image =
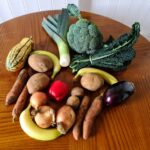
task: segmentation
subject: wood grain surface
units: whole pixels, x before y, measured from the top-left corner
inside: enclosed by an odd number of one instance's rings
[[[20,41],[23,37],[28,36],[32,36],[34,43],[34,49],[44,49],[49,50],[54,53],[58,55],[57,47],[53,41],[48,36],[42,28],[41,25],[42,18],[50,14],[54,14],[58,11],[49,11],[45,12],[36,13],[20,17],[7,22],[0,25],[0,150],[42,150],[40,149],[47,150],[118,150],[148,150],[150,146],[150,91],[149,93],[150,85],[150,43],[146,39],[141,36],[135,46],[136,52],[136,57],[128,68],[128,69],[115,75],[120,80],[126,80],[131,81],[135,83],[136,90],[134,94],[123,104],[118,106],[111,109],[104,110],[99,116],[96,121],[93,131],[93,135],[87,140],[80,139],[79,141],[74,141],[71,131],[66,135],[59,138],[53,141],[45,142],[37,141],[32,139],[25,134],[21,129],[18,121],[12,124],[12,119],[11,112],[14,105],[8,106],[4,106],[6,95],[12,86],[18,74],[18,72],[15,73],[9,72],[5,69],[5,63],[6,57],[11,47]],[[116,37],[130,30],[129,28],[120,23],[105,17],[94,14],[82,12],[83,16],[93,21],[101,30],[104,34],[104,39],[107,39],[110,34]],[[57,79],[61,79],[67,82],[72,87],[72,76],[71,71],[68,67],[67,69],[62,69],[61,73],[57,77]]]

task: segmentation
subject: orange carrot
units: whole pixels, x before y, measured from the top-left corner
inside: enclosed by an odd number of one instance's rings
[[[93,126],[96,118],[101,111],[102,109],[102,96],[97,96],[93,101],[91,105],[86,114],[83,124],[83,139],[86,139],[90,136],[92,129]]]
[[[5,105],[9,105],[17,101],[17,100],[19,96],[27,81],[28,77],[28,73],[27,69],[22,69],[19,74],[13,86],[12,87],[12,88],[9,92],[6,97],[5,104]]]
[[[20,114],[23,110],[27,102],[29,94],[26,86],[25,86],[20,95],[12,111],[13,121],[18,117],[20,116]]]
[[[73,131],[73,136],[75,140],[78,140],[81,134],[81,128],[83,127],[81,127],[86,113],[90,104],[90,98],[88,96],[84,96],[80,106],[78,114],[76,120],[75,124],[73,128],[73,129],[72,133]]]

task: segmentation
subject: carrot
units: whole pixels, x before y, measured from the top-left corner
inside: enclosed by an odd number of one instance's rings
[[[27,101],[29,94],[26,86],[25,86],[17,100],[17,101],[12,111],[13,121],[18,117],[20,116],[20,114],[23,110]]]
[[[78,114],[76,120],[75,124],[73,128],[73,131],[72,131],[74,139],[77,140],[78,140],[81,134],[81,127],[86,113],[90,104],[90,98],[88,96],[84,96],[80,106]]]
[[[96,118],[101,111],[102,109],[102,96],[97,96],[93,101],[89,109],[88,110],[83,123],[83,139],[86,139],[90,136],[92,129],[93,126]]]
[[[9,92],[6,97],[5,104],[5,105],[9,105],[17,101],[17,100],[19,96],[27,81],[28,77],[28,73],[27,69],[22,69],[19,74],[14,84]]]

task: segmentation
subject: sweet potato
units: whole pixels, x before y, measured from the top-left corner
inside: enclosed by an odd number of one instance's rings
[[[29,76],[28,73],[27,69],[22,69],[19,74],[14,84],[9,92],[6,97],[5,104],[5,105],[9,105],[17,101],[18,98],[26,83]]]
[[[72,131],[74,139],[77,140],[78,140],[81,134],[81,129],[82,131],[81,127],[82,129],[82,124],[87,111],[90,104],[90,98],[88,96],[84,96],[80,106],[78,114],[76,120],[75,124],[73,128],[73,131]]]
[[[83,139],[86,139],[90,136],[92,129],[93,126],[96,118],[101,111],[102,109],[102,96],[97,96],[93,101],[89,109],[88,110],[83,123]]]
[[[26,86],[25,86],[20,95],[12,111],[13,121],[18,117],[20,116],[20,114],[23,110],[25,106],[25,105],[27,102],[29,94]]]

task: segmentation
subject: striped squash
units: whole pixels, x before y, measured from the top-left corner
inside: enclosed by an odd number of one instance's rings
[[[19,70],[23,68],[28,57],[28,56],[30,53],[32,49],[33,42],[30,36],[29,38],[27,37],[23,38],[20,42],[21,43],[16,44],[10,51],[6,59],[6,68],[9,72],[10,71],[14,72]]]

